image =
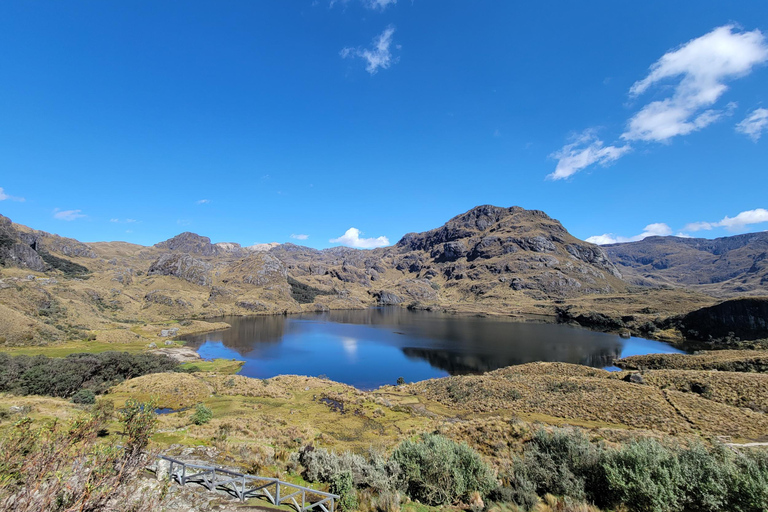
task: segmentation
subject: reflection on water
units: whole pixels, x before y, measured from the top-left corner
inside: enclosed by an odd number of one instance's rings
[[[183,338],[205,358],[238,358],[247,361],[240,373],[252,377],[265,378],[281,374],[321,375],[362,388],[371,388],[394,383],[401,376],[410,381],[450,375],[485,372],[507,366],[536,361],[559,361],[606,368],[616,358],[639,353],[680,352],[665,343],[637,338],[623,339],[616,335],[599,333],[559,324],[514,321],[510,319],[469,317],[427,312],[413,312],[397,307],[284,316],[228,317],[217,319],[233,325],[231,329]]]

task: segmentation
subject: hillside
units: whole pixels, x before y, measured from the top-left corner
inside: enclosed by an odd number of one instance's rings
[[[9,219],[0,216],[0,308],[2,312],[2,345],[44,344],[61,340],[90,338],[105,342],[141,343],[146,329],[142,325],[226,315],[272,314],[333,309],[357,309],[377,305],[396,305],[428,309],[491,314],[554,314],[560,306],[571,307],[574,313],[606,310],[612,316],[631,316],[638,325],[654,318],[675,315],[714,303],[708,296],[680,292],[631,290],[602,248],[574,238],[560,223],[540,211],[482,205],[453,218],[441,227],[426,232],[407,234],[394,246],[367,251],[342,247],[320,250],[289,244],[266,244],[246,248],[233,243],[212,243],[210,238],[187,232],[149,247],[121,242],[84,243],[11,223]]]
[[[713,239],[650,236],[642,241],[602,246],[612,262],[617,265],[628,282],[645,286],[682,286],[716,296],[768,295],[768,232],[760,232]]]

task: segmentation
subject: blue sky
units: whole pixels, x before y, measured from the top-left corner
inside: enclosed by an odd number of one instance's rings
[[[369,247],[396,242],[405,232],[428,230],[479,204],[543,209],[579,238],[602,242],[637,239],[650,233],[712,237],[768,229],[766,161],[768,156],[768,5],[764,2],[531,2],[394,0],[198,1],[5,1],[0,4],[0,212],[19,223],[87,241],[120,240],[150,245],[186,230],[241,244],[290,241],[320,248],[341,244]]]

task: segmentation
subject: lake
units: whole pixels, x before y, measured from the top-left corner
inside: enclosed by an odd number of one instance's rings
[[[241,375],[259,378],[267,378],[283,374],[322,376],[363,389],[372,389],[385,384],[395,384],[399,376],[410,382],[450,375],[480,373],[508,366],[536,361],[567,362],[603,368],[610,366],[615,358],[652,353],[677,353],[682,352],[663,342],[638,338],[623,339],[617,335],[596,332],[563,324],[494,317],[477,317],[409,310],[397,307],[363,309],[283,316],[227,317],[212,319],[232,324],[231,329],[181,337],[205,359],[222,358],[245,360]]]

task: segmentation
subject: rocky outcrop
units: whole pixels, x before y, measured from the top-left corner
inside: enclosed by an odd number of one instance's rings
[[[709,307],[700,309],[687,314],[681,319],[679,328],[686,337],[690,339],[701,340],[724,339],[737,337],[743,340],[768,339],[768,298],[745,298],[731,300]]]
[[[189,232],[185,232],[163,242],[157,243],[154,247],[164,250],[189,254],[195,254],[200,256],[211,257],[219,255],[232,254],[239,255],[244,251],[239,244],[233,243],[222,243],[212,244],[210,238]]]
[[[31,246],[23,242],[21,238],[21,234],[13,227],[11,220],[4,216],[0,215],[0,266],[12,266],[29,269],[35,271],[43,271],[47,268],[47,264]]]
[[[148,275],[156,275],[173,276],[197,285],[204,286],[209,286],[211,283],[210,273],[212,269],[211,265],[202,261],[185,254],[162,254],[150,267],[148,271]]]
[[[432,279],[441,276],[449,281],[448,286],[459,287],[474,296],[499,295],[499,284],[538,299],[573,296],[588,293],[606,293],[621,287],[621,275],[600,247],[579,240],[570,235],[559,222],[549,217],[543,212],[516,207],[504,208],[486,205],[475,208],[450,220],[442,227],[422,233],[408,233],[395,246],[383,251],[392,255],[396,269],[414,274],[419,278]]]

